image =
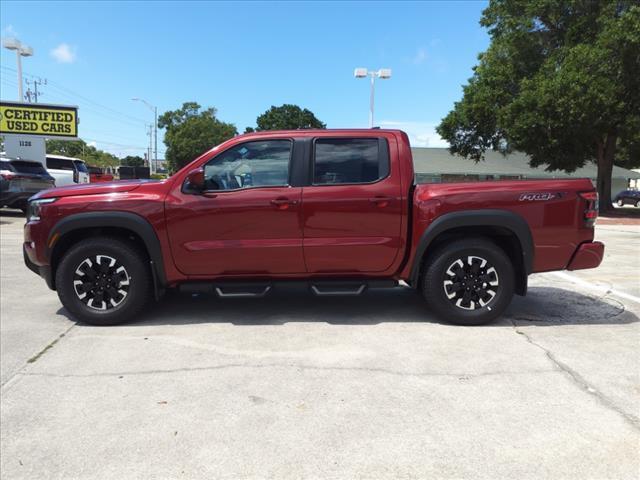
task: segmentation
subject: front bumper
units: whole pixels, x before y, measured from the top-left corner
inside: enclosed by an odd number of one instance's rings
[[[41,277],[46,281],[47,285],[50,289],[55,290],[54,282],[53,281],[51,267],[48,265],[37,265],[31,257],[35,257],[35,253],[28,243],[23,243],[23,258],[26,266],[33,272],[37,274]]]
[[[567,267],[568,270],[575,270],[595,268],[599,266],[602,261],[604,253],[604,244],[600,242],[585,242],[578,247]]]

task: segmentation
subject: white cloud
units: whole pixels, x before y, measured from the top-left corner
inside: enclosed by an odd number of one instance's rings
[[[71,63],[75,62],[77,56],[76,53],[76,47],[70,45],[66,43],[62,43],[59,45],[50,52],[51,56],[59,63]]]
[[[97,142],[95,141],[91,141],[86,144],[89,146],[93,146],[91,147],[97,148]]]
[[[427,58],[427,52],[425,48],[421,47],[422,48],[419,48],[412,60],[412,63],[416,65],[422,64]]]
[[[3,28],[2,31],[2,37],[5,38],[14,38],[18,37],[18,33],[15,29],[12,24],[9,24]]]
[[[396,128],[405,131],[409,137],[411,146],[416,147],[446,148],[450,145],[443,139],[440,136],[435,130],[436,124],[427,122],[386,121],[377,122],[382,128]]]

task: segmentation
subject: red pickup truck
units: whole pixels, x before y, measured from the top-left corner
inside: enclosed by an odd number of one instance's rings
[[[595,268],[602,260],[605,245],[593,241],[598,197],[589,179],[505,181],[416,185],[408,136],[399,130],[310,130],[261,132],[238,136],[210,150],[164,181],[133,181],[65,187],[42,192],[31,198],[24,234],[25,265],[42,276],[71,314],[84,322],[103,325],[120,323],[139,314],[147,302],[172,287],[191,292],[214,292],[223,297],[258,297],[285,282],[304,282],[315,295],[357,295],[369,288],[396,287],[401,281],[422,293],[431,309],[445,321],[466,325],[484,324],[502,314],[515,294],[526,294],[528,274],[553,270]]]

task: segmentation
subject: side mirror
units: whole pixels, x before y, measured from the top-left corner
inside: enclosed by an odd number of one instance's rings
[[[203,168],[197,168],[189,172],[183,184],[182,191],[183,193],[192,194],[199,194],[203,192],[205,187],[204,170]]]

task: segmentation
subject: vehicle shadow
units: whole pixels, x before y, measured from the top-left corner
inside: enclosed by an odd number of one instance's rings
[[[408,288],[370,290],[358,297],[316,297],[302,287],[282,287],[263,298],[240,298],[222,299],[212,295],[193,295],[170,292],[159,302],[129,325],[133,326],[194,324],[203,323],[229,323],[240,326],[263,325],[281,325],[291,322],[322,322],[339,325],[374,325],[382,323],[423,322],[440,324],[445,323],[435,317],[419,294]],[[628,324],[638,321],[638,317],[617,300],[610,298],[600,298],[553,287],[531,287],[526,297],[516,296],[505,314],[491,326],[536,325],[542,326],[565,325]]]

